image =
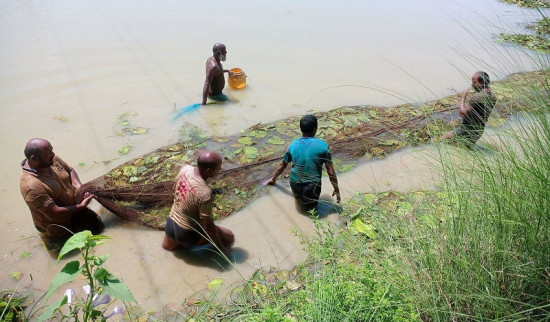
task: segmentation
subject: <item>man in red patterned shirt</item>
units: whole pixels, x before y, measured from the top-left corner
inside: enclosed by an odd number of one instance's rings
[[[174,202],[165,226],[165,235],[161,246],[167,250],[175,250],[181,246],[186,248],[213,243],[227,257],[234,242],[234,234],[228,229],[215,225],[212,214],[213,198],[211,191],[205,181],[209,178],[215,177],[221,169],[222,159],[219,154],[211,151],[204,151],[199,155],[196,168],[190,165],[184,165],[177,176],[174,194]]]

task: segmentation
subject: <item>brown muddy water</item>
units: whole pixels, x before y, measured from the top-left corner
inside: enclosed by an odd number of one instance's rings
[[[479,69],[487,70],[496,80],[513,72],[537,69],[524,51],[493,44],[490,33],[521,28],[525,22],[535,20],[533,12],[492,1],[384,1],[380,0],[322,1],[140,1],[25,1],[5,0],[0,3],[0,142],[3,148],[0,208],[2,225],[0,263],[0,287],[5,288],[26,288],[42,292],[66,261],[59,263],[43,248],[18,189],[23,146],[30,137],[42,137],[51,141],[56,153],[76,168],[83,182],[101,175],[123,162],[178,140],[181,131],[194,125],[215,136],[227,136],[260,122],[264,123],[314,110],[327,110],[344,105],[369,104],[389,106],[401,103],[425,101],[460,91],[468,86],[470,74]],[[307,234],[313,228],[311,219],[298,214],[287,189],[276,188],[220,224],[235,232],[234,266],[225,265],[217,258],[196,253],[171,253],[161,249],[162,232],[143,228],[120,220],[93,202],[92,207],[104,217],[112,241],[98,253],[111,253],[108,268],[127,283],[141,306],[148,310],[158,310],[166,303],[182,304],[191,293],[205,288],[210,279],[220,278],[227,284],[248,276],[259,267],[291,268],[306,256],[292,230]],[[358,191],[406,190],[431,187],[435,181],[429,163],[431,153],[407,149],[380,161],[372,161],[340,176],[343,199]],[[249,77],[244,90],[225,89],[232,102],[203,107],[172,122],[177,110],[200,101],[204,74],[204,64],[215,42],[225,42],[228,52],[225,68],[242,68]],[[130,127],[148,129],[146,134],[121,136],[121,115],[125,115]],[[330,184],[324,182],[323,197],[330,200]],[[117,152],[126,145],[132,148],[123,156]],[[13,272],[20,272],[22,281],[9,277]],[[335,219],[337,215],[329,214],[327,220]],[[332,212],[326,205],[323,213]]]

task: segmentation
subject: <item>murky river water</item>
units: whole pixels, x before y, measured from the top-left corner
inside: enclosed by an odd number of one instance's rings
[[[0,2],[0,142],[2,146],[0,216],[4,228],[0,238],[0,283],[3,288],[14,288],[19,281],[9,277],[11,272],[21,272],[23,278],[20,287],[44,290],[61,267],[42,247],[19,191],[20,162],[24,145],[29,138],[42,137],[51,141],[57,154],[76,168],[83,182],[100,176],[118,164],[178,140],[180,127],[195,125],[216,136],[230,135],[259,122],[268,122],[313,110],[326,110],[344,105],[373,104],[389,106],[406,101],[422,101],[464,90],[474,70],[485,69],[496,79],[517,71],[535,69],[520,51],[491,43],[491,33],[523,27],[517,23],[532,20],[533,13],[493,1],[376,0],[322,1],[301,0],[297,1],[125,1],[82,0],[72,1],[5,1]],[[155,310],[169,302],[180,303],[196,289],[203,289],[212,278],[221,278],[227,283],[249,275],[259,266],[289,268],[305,257],[296,238],[289,232],[293,229],[306,233],[311,230],[311,220],[296,213],[292,198],[277,188],[221,224],[236,232],[235,267],[219,265],[211,257],[167,252],[161,249],[162,232],[142,228],[119,220],[95,203],[91,206],[103,214],[108,225],[105,234],[113,238],[107,251],[112,253],[108,268],[124,280],[145,308]],[[407,151],[360,167],[340,177],[344,199],[357,191],[418,188],[431,182],[423,153]],[[175,110],[200,101],[204,75],[204,63],[214,42],[225,42],[228,52],[225,68],[240,67],[250,76],[245,90],[225,90],[234,102],[203,107],[174,121]],[[127,118],[132,127],[148,128],[146,135],[119,136],[120,114],[131,113]],[[128,155],[119,155],[118,150],[125,146],[132,146]],[[325,183],[323,193],[328,194],[330,185]],[[33,253],[28,259],[20,256],[25,252]]]

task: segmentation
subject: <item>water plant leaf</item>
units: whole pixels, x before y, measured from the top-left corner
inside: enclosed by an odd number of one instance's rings
[[[224,282],[220,279],[214,279],[208,283],[208,289],[211,290],[219,290],[223,283]]]
[[[21,279],[22,277],[22,276],[21,272],[17,271],[14,271],[10,273],[10,277],[14,279]]]
[[[240,144],[249,145],[253,144],[253,143],[250,137],[246,136],[248,137],[243,137],[238,139],[238,141]]]
[[[62,285],[70,282],[80,274],[80,265],[79,261],[71,261],[65,265],[63,269],[56,275],[50,284],[48,291],[45,296],[44,302],[47,302],[50,297],[56,289]]]
[[[132,146],[127,146],[120,148],[118,151],[119,154],[124,155],[122,154],[126,154],[130,151],[131,147]]]
[[[21,254],[21,258],[25,259],[30,257],[32,254],[32,252],[28,251],[25,252]]]
[[[266,137],[267,133],[265,130],[263,130],[257,129],[259,130],[254,130],[249,133],[249,136],[254,137],[257,139],[262,139]]]
[[[137,127],[131,130],[132,135],[133,134],[138,134],[136,135],[147,133],[148,131],[148,129],[141,127]]]
[[[59,115],[56,116],[52,118],[63,122],[67,122],[68,120],[65,116]]]
[[[123,168],[123,174],[128,177],[131,177],[137,174],[137,167],[135,166],[128,165]]]
[[[258,153],[258,149],[254,147],[245,147],[244,149],[244,153],[249,157],[256,157]]]
[[[273,137],[268,140],[267,143],[277,145],[284,145],[286,142],[283,138],[279,137]]]

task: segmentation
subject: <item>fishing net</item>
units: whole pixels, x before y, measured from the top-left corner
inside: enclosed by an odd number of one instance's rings
[[[220,174],[209,182],[215,197],[213,213],[216,218],[223,218],[238,210],[260,195],[264,188],[262,183],[271,176],[289,143],[301,136],[299,125],[300,115],[287,119],[265,124],[258,123],[237,135],[223,138],[206,136],[199,128],[191,128],[187,140],[170,145],[122,164],[104,175],[86,183],[79,192],[78,200],[87,191],[96,194],[98,202],[110,211],[124,219],[157,229],[163,229],[173,200],[174,180],[182,164],[194,164],[198,155],[204,149],[217,151],[225,159]],[[315,112],[319,122],[317,136],[326,141],[330,146],[335,167],[338,173],[350,170],[358,163],[373,158],[381,158],[398,149],[425,143],[458,125],[462,121],[456,112],[461,94],[456,94],[423,104],[406,104],[388,108],[377,106],[361,106],[343,107],[326,112]],[[498,100],[488,122],[489,127],[500,124],[512,113],[532,105],[532,100],[546,99],[547,73],[543,72],[513,74],[503,82],[495,82],[491,86]],[[284,184],[286,180],[278,180]]]

